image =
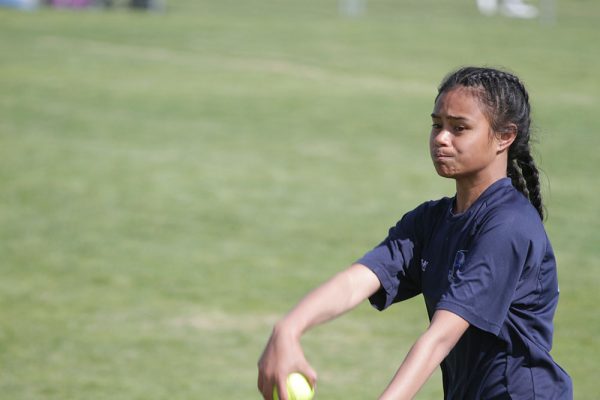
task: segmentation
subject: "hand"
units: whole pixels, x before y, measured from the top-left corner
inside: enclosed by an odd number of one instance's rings
[[[354,264],[345,270],[337,274],[326,282],[310,292],[276,325],[261,357],[258,363],[258,388],[265,400],[272,400],[274,386],[278,389],[281,400],[287,400],[286,380],[289,374],[295,372],[303,374],[307,379],[312,387],[316,389],[317,374],[308,363],[301,348],[300,341],[301,335],[313,327],[333,319],[350,310],[377,291],[381,286],[377,275],[365,266],[360,264]]]
[[[298,372],[304,375],[307,379],[312,387],[315,388],[317,378],[317,374],[307,361],[300,344],[299,338],[291,334],[280,327],[275,327],[271,336],[258,362],[258,388],[265,400],[273,400],[273,388],[277,387],[280,400],[287,400],[286,380],[288,375],[293,372]]]

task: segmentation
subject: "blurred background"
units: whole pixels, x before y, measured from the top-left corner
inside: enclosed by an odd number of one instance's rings
[[[0,391],[2,399],[257,399],[256,363],[274,322],[312,288],[377,244],[401,215],[423,201],[455,194],[453,184],[435,175],[427,150],[431,110],[439,81],[451,70],[466,63],[505,67],[518,74],[529,87],[533,109],[536,160],[543,171],[543,192],[549,216],[546,226],[558,259],[561,297],[556,317],[553,356],[573,376],[576,399],[597,399],[600,316],[596,308],[600,283],[599,153],[598,114],[600,107],[600,2],[593,0],[530,1],[524,9],[467,0],[305,0],[178,0],[135,2],[30,2],[0,6]],[[318,399],[373,399],[383,390],[414,340],[428,325],[423,300],[417,297],[379,314],[365,303],[354,312],[309,333],[303,341],[307,357],[320,374]],[[416,398],[441,399],[440,375],[436,373]]]

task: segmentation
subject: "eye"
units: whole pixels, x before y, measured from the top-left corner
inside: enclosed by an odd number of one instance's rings
[[[442,124],[437,122],[433,122],[432,127],[434,129],[438,130],[442,128]]]
[[[459,126],[455,126],[454,129],[457,132],[462,132],[466,130],[468,128],[462,125],[457,125]]]

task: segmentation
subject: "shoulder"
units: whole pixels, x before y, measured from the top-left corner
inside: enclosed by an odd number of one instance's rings
[[[517,237],[526,238],[546,238],[544,225],[537,211],[524,195],[511,185],[505,187],[494,196],[486,201],[482,211],[479,217],[479,226],[488,228],[495,227],[513,234]]]
[[[424,227],[431,227],[438,220],[443,218],[448,211],[452,201],[450,198],[444,198],[437,200],[431,200],[422,203],[412,210],[407,212],[390,228],[388,238],[395,238],[409,236],[415,236],[420,237],[423,233]]]
[[[389,230],[389,237],[401,237],[410,236],[416,239],[424,237],[426,231],[432,229],[437,225],[438,221],[443,220],[451,206],[452,202],[452,198],[444,198],[437,200],[431,200],[422,203],[412,210],[404,214],[400,220]]]
[[[430,225],[437,220],[443,218],[448,212],[452,203],[452,198],[445,197],[440,199],[427,201],[422,203],[412,210],[403,215],[402,219],[397,224],[414,223],[420,225],[418,226]]]
[[[422,203],[418,206],[411,212],[424,217],[431,218],[439,218],[444,216],[449,210],[452,204],[453,199],[448,197],[444,197],[437,200],[433,200],[427,201]]]

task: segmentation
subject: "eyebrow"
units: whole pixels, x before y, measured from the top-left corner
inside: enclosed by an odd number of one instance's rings
[[[452,120],[454,120],[469,121],[469,119],[465,117],[464,117],[448,115],[445,117]],[[442,118],[440,115],[433,113],[432,112],[431,117],[434,118],[440,119]]]

